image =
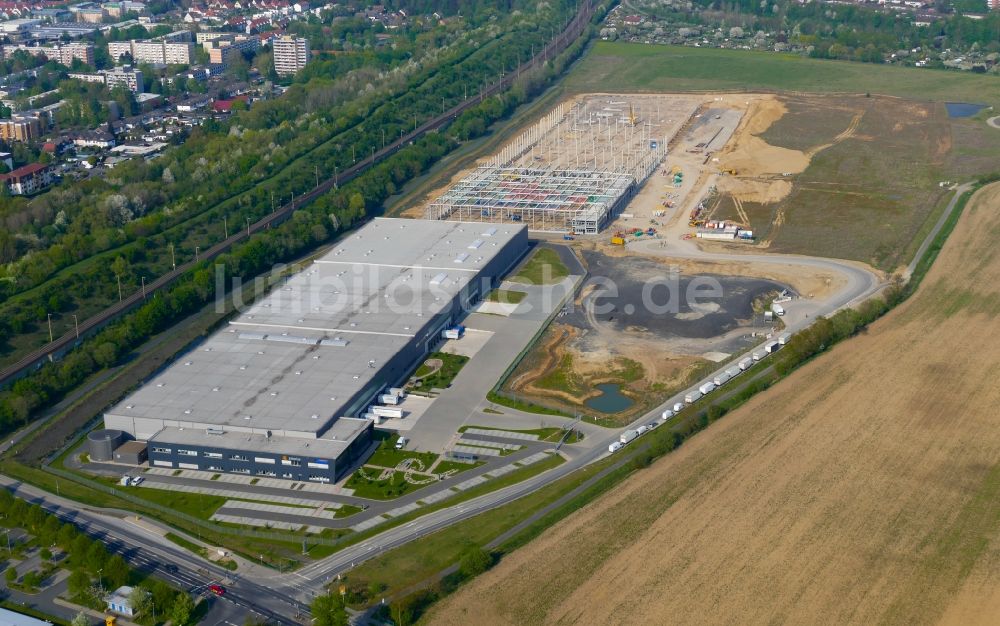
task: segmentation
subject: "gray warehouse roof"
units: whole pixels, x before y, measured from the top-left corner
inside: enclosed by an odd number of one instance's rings
[[[177,361],[107,413],[116,428],[126,428],[121,420],[165,420],[164,426],[274,430],[274,435],[322,433],[334,418],[343,416],[348,400],[367,386],[381,366],[411,341],[468,282],[477,279],[479,271],[522,230],[524,226],[377,218],[344,240],[308,268],[288,279],[267,296]]]

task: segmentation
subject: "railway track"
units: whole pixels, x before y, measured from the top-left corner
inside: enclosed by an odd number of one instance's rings
[[[210,260],[228,251],[236,244],[263,230],[287,220],[299,208],[342,184],[348,183],[428,132],[438,130],[470,108],[510,87],[523,72],[531,70],[564,51],[584,30],[594,12],[592,0],[582,0],[577,12],[562,31],[551,40],[543,50],[508,74],[499,77],[478,95],[469,98],[418,126],[413,130],[343,171],[321,182],[311,190],[283,205],[267,216],[242,229],[203,252],[197,261],[189,261],[161,276],[137,292],[80,323],[78,330],[68,332],[42,347],[28,354],[15,363],[0,371],[0,385],[5,385],[79,344],[86,335],[97,330],[140,304],[149,296],[168,287],[203,260]]]

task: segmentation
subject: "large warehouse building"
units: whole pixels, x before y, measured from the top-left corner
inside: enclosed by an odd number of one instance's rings
[[[370,446],[373,423],[362,417],[380,392],[401,383],[439,341],[443,330],[456,322],[468,307],[487,293],[527,250],[527,230],[525,226],[378,218],[346,238],[306,270],[296,274],[105,414],[105,428],[123,431],[127,437],[147,441],[150,466],[236,473],[325,482],[336,481]]]

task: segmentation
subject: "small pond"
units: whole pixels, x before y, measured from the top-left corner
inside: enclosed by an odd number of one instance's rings
[[[959,118],[972,117],[987,106],[979,104],[952,102],[946,102],[945,105],[949,117],[954,118]]]
[[[620,389],[620,385],[612,383],[604,383],[596,386],[597,390],[602,393],[585,401],[585,405],[590,408],[603,413],[610,414],[626,410],[633,405],[633,401],[629,398],[621,393]]]

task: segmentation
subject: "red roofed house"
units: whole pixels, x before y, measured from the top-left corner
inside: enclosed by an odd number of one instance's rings
[[[249,99],[247,95],[240,95],[230,99],[219,99],[214,101],[212,105],[213,110],[218,113],[227,113],[231,112],[232,106],[237,100],[249,104]]]
[[[33,163],[16,169],[9,173],[0,175],[0,180],[5,184],[12,195],[29,195],[46,187],[52,183],[51,171],[48,165],[37,163]]]

